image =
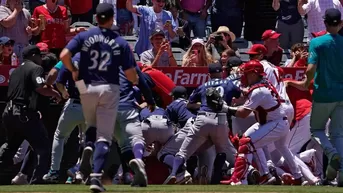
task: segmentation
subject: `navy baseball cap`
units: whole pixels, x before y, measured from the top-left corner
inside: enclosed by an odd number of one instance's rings
[[[4,36],[0,38],[0,45],[4,45],[8,43],[14,44],[14,42],[16,42],[8,37]]]
[[[25,47],[22,52],[22,54],[23,58],[27,58],[32,56],[35,55],[41,55],[41,52],[38,46],[34,45],[30,45],[26,47]]]
[[[227,63],[227,67],[235,67],[239,66],[243,63],[241,59],[240,58],[236,56],[233,56],[229,58]]]
[[[209,73],[219,73],[223,71],[222,66],[220,63],[212,63],[214,64],[209,64]]]
[[[330,25],[338,25],[341,21],[341,13],[338,9],[332,8],[325,10],[325,15],[323,17],[324,21]]]
[[[165,37],[165,34],[163,30],[157,29],[153,31],[150,36],[150,39],[155,36],[160,35],[164,37]]]
[[[172,96],[176,97],[174,98],[186,97],[187,95],[187,89],[185,87],[181,86],[176,86],[172,91]]]
[[[114,14],[113,5],[112,5],[108,3],[102,3],[98,4],[98,5],[96,9],[96,15],[98,18],[105,19],[113,17]]]

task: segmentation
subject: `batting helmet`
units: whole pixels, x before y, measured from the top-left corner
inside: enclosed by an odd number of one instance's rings
[[[259,75],[264,76],[266,75],[264,71],[263,65],[258,61],[256,60],[252,60],[245,63],[240,66],[241,80],[241,82],[243,86],[248,86],[247,75],[249,73],[255,73]]]

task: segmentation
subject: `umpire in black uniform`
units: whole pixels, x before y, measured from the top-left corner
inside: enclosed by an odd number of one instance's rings
[[[23,53],[24,63],[13,71],[10,77],[7,96],[7,105],[3,113],[2,118],[7,137],[7,142],[1,147],[0,154],[0,173],[7,166],[13,163],[12,159],[24,139],[27,140],[37,155],[37,159],[38,163],[32,176],[31,182],[39,183],[42,182],[42,176],[48,171],[50,141],[49,141],[46,130],[43,124],[38,111],[37,108],[39,101],[40,95],[56,98],[58,102],[61,98],[59,93],[50,86],[45,84],[44,71],[41,66],[42,62],[41,53],[37,46],[29,46],[23,49]]]

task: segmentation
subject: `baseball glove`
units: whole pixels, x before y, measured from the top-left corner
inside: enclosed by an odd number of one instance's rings
[[[220,112],[222,110],[223,104],[223,99],[220,95],[219,91],[212,87],[206,89],[206,99],[208,107],[210,107],[213,111],[218,112]]]

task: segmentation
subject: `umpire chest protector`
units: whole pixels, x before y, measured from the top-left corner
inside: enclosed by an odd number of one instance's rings
[[[262,80],[262,81],[256,84],[249,88],[249,90],[243,95],[247,96],[254,90],[258,88],[264,87],[268,89],[272,95],[276,98],[277,104],[274,106],[268,109],[264,109],[263,107],[259,106],[253,111],[257,122],[258,122],[262,125],[266,123],[267,123],[267,116],[268,112],[271,112],[275,110],[281,106],[282,101],[279,96],[279,95],[276,90],[268,81],[269,80]]]

